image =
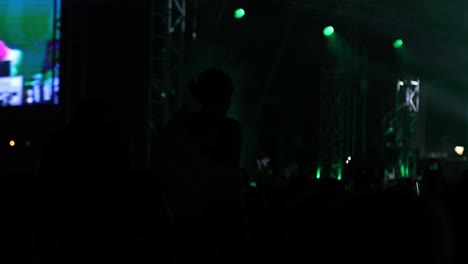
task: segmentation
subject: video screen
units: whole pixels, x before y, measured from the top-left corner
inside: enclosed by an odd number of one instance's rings
[[[0,107],[10,107],[30,105],[59,105],[60,75],[60,20],[61,0],[0,0]]]

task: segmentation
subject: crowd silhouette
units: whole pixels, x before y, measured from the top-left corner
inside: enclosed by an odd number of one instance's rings
[[[107,105],[99,98],[85,102],[73,121],[52,137],[46,148],[37,173],[6,178],[3,186],[21,186],[21,188],[3,188],[3,208],[2,256],[9,259],[9,263],[84,263],[122,262],[133,263],[188,263],[192,262],[215,263],[331,263],[340,261],[366,263],[466,263],[468,256],[465,249],[468,244],[468,223],[465,211],[467,201],[468,170],[464,172],[459,184],[450,187],[444,180],[444,173],[438,160],[430,160],[427,169],[421,180],[401,181],[393,185],[384,185],[378,171],[364,166],[347,171],[343,181],[323,176],[319,179],[301,172],[289,178],[286,184],[270,185],[260,180],[252,186],[240,165],[242,147],[242,129],[238,121],[226,117],[234,88],[231,78],[223,71],[209,68],[188,86],[192,94],[200,103],[200,109],[194,112],[177,112],[158,138],[156,161],[152,169],[136,170],[130,166],[130,152],[118,122],[109,117],[113,105]],[[269,177],[265,170],[259,170],[255,178]],[[12,196],[16,201],[15,206],[7,206]],[[101,142],[90,149],[88,142]]]

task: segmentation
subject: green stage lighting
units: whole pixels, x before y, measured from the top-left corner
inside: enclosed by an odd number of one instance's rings
[[[402,39],[398,39],[394,41],[393,46],[395,49],[401,48],[403,45],[403,41]]]
[[[235,10],[234,13],[234,18],[239,19],[243,18],[245,15],[245,10],[241,8],[239,8]]]
[[[328,26],[324,28],[323,32],[324,36],[328,37],[334,34],[334,28],[332,26]]]

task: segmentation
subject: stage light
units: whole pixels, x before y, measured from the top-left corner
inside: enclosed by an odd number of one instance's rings
[[[393,47],[396,49],[398,49],[402,47],[403,45],[403,41],[402,39],[398,39],[393,42]]]
[[[402,177],[406,177],[406,174],[407,170],[405,166],[405,164],[401,163],[400,164],[400,174]]]
[[[318,167],[317,170],[316,175],[316,179],[320,179],[321,175],[321,167]]]
[[[162,98],[166,98],[167,96],[168,95],[164,92],[161,92],[161,96]]]
[[[328,26],[324,28],[323,32],[324,36],[328,37],[334,34],[334,28],[332,26]]]
[[[245,12],[246,13],[244,9],[240,8],[239,8],[235,10],[234,13],[234,18],[239,19],[243,18],[245,16]]]
[[[462,146],[457,146],[454,148],[454,152],[455,151],[457,155],[462,156],[464,152],[464,147]]]
[[[352,159],[350,155],[348,158],[348,161],[352,161],[350,160]]]
[[[14,140],[11,140],[9,143],[10,146],[13,147],[17,144],[16,143]]]

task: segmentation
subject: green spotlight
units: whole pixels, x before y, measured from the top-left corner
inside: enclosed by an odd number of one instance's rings
[[[394,41],[393,46],[395,49],[401,48],[403,45],[403,41],[402,39],[398,39]]]
[[[235,10],[234,13],[234,18],[239,19],[243,18],[245,15],[245,10],[241,8],[239,8]]]
[[[168,95],[164,92],[161,92],[161,96],[162,98],[166,98],[167,96]]]
[[[316,174],[316,179],[320,179],[321,177],[321,168],[320,165],[317,169]]]
[[[324,28],[323,32],[324,36],[328,37],[334,34],[334,28],[332,26],[328,26]]]

